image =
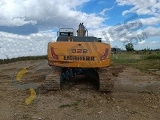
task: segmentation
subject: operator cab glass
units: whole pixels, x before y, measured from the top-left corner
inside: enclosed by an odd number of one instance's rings
[[[70,35],[70,36],[74,36],[74,32],[73,28],[60,28],[58,34],[56,35],[61,36],[68,36],[68,32]]]

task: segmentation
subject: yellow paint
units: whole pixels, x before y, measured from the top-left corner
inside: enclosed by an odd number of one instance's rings
[[[36,93],[34,89],[32,88],[30,88],[30,91],[31,93],[29,97],[25,99],[25,103],[28,105],[29,104],[35,99],[36,95]]]
[[[110,65],[110,60],[111,48],[110,44],[103,43],[99,42],[74,42],[74,39],[73,42],[50,42],[48,45],[48,64],[52,66],[68,67],[72,67],[89,68],[95,68],[106,67]],[[94,56],[95,58],[95,60],[94,61],[78,60],[66,60],[65,61],[64,56]],[[72,52],[72,49],[76,49],[78,50],[80,49],[87,50],[87,53],[78,53]],[[104,60],[100,60],[101,56],[104,55],[106,48],[108,49],[108,54],[106,59]],[[52,57],[51,48],[55,48],[54,49],[55,54],[58,56],[58,59],[55,59]]]
[[[27,73],[27,69],[25,68],[24,68],[18,72],[16,76],[16,80],[20,82],[21,82],[21,79],[24,75],[25,74]]]
[[[30,91],[31,92],[29,97],[25,99],[25,103],[28,105],[29,104],[35,99],[36,95],[36,93],[34,89],[32,88],[29,89]],[[21,82],[21,78],[27,73],[27,69],[25,68],[24,68],[18,72],[16,76],[16,80],[19,82]]]

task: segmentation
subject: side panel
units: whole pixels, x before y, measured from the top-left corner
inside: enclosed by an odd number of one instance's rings
[[[48,44],[48,64],[51,65],[59,66],[64,67],[75,67],[86,68],[90,68],[105,67],[110,65],[110,58],[111,48],[109,44],[102,43],[98,42],[53,42]]]

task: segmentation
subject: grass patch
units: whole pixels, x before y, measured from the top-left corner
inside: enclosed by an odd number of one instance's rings
[[[132,53],[134,52],[127,52],[129,53],[124,53],[112,55],[111,57],[111,61],[116,64],[126,64],[135,63],[141,60],[141,55],[136,55]]]
[[[61,108],[72,107],[75,106],[73,107],[77,106],[79,106],[77,105],[81,102],[79,101],[69,104],[64,104],[59,106],[59,108]]]
[[[124,52],[124,53],[112,55],[111,58],[112,63],[116,65],[122,65],[122,64],[124,65],[133,67],[138,69],[142,71],[147,71],[149,69],[159,69],[160,71],[160,54],[136,54],[132,52]]]
[[[147,60],[154,59],[160,59],[160,54],[154,54],[150,55],[147,55],[143,58]]]
[[[9,59],[3,59],[5,60],[0,59],[0,64],[5,64],[19,61],[32,60],[38,60],[43,59],[47,59],[47,58],[46,54],[45,56],[31,56],[21,57]]]
[[[148,71],[148,69],[159,69],[160,71],[160,59],[155,59],[157,60],[152,59],[150,60],[142,60],[138,62],[133,64],[132,67],[136,68],[142,71]]]
[[[60,105],[59,108],[61,108],[72,107],[72,105],[70,104],[63,104],[65,105]]]

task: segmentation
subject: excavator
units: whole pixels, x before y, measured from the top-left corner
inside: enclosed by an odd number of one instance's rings
[[[48,45],[48,64],[52,69],[52,73],[47,75],[45,81],[43,85],[44,86],[46,90],[60,90],[63,82],[68,79],[73,78],[78,75],[82,75],[86,76],[86,79],[90,79],[96,81],[97,88],[99,91],[112,92],[114,87],[114,80],[112,79],[112,75],[108,68],[110,65],[110,60],[111,48],[110,44],[104,43],[99,38],[91,36],[88,36],[88,30],[84,27],[83,23],[80,23],[77,31],[77,35],[74,35],[74,29],[72,28],[60,28],[57,34],[58,34],[57,40],[54,42],[49,42]]]

